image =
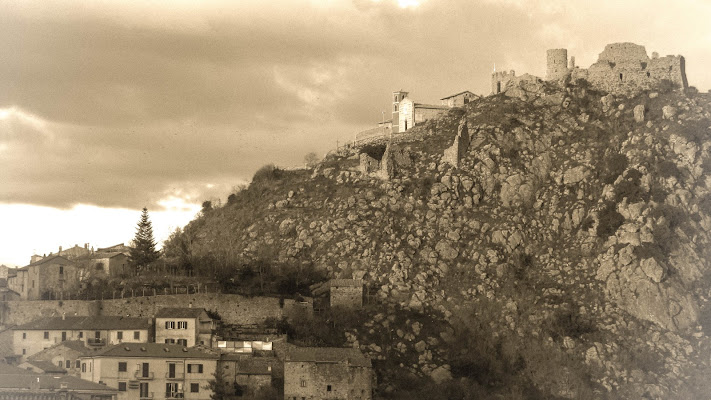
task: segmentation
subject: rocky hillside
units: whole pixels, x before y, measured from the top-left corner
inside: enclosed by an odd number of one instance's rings
[[[386,175],[361,173],[358,150],[330,155],[312,171],[286,171],[258,181],[232,196],[225,206],[207,211],[172,239],[181,242],[185,259],[194,260],[260,257],[276,264],[313,265],[333,277],[364,277],[373,296],[364,313],[364,323],[345,331],[342,342],[358,346],[376,361],[379,397],[480,398],[617,398],[678,399],[708,398],[711,357],[711,265],[711,98],[705,94],[686,95],[667,88],[623,99],[590,90],[584,81],[560,87],[532,79],[523,80],[500,95],[483,98],[412,129],[397,142],[398,156]],[[472,138],[456,168],[443,160],[444,150],[451,146],[464,125]]]

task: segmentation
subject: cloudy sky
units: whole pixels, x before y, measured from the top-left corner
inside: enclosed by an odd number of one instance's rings
[[[34,251],[41,254],[84,243],[102,247],[131,240],[142,207],[148,207],[159,241],[194,217],[204,199],[225,198],[235,186],[248,182],[255,170],[266,163],[297,167],[309,151],[320,155],[381,120],[393,90],[407,89],[416,100],[429,102],[466,89],[486,96],[493,66],[544,76],[546,48],[566,47],[579,66],[590,66],[607,43],[629,41],[645,45],[649,53],[685,55],[689,82],[703,91],[711,89],[711,3],[707,0],[579,0],[401,0],[149,1],[73,0],[47,2],[0,0],[0,264],[25,265]]]

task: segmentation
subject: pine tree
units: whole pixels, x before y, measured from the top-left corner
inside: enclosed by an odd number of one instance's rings
[[[130,251],[130,255],[129,262],[136,272],[156,261],[159,257],[159,252],[155,249],[156,245],[153,235],[152,226],[148,216],[148,210],[144,207],[142,211],[141,217],[138,223],[135,237],[133,241],[133,247]]]

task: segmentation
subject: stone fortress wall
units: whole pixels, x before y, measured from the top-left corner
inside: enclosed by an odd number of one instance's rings
[[[597,61],[587,69],[576,67],[573,56],[568,59],[567,49],[547,49],[546,81],[552,81],[585,79],[595,89],[615,94],[629,94],[646,89],[652,89],[659,86],[665,80],[671,81],[683,90],[688,89],[688,83],[685,71],[685,60],[683,56],[676,56],[670,55],[661,57],[655,52],[649,57],[644,46],[627,42],[608,44],[599,56]],[[524,78],[515,76],[515,71],[509,71],[493,72],[492,77],[492,94],[497,94],[505,91],[508,86],[514,85]]]
[[[41,318],[60,316],[64,314],[71,316],[117,315],[122,316],[152,318],[159,309],[167,307],[186,307],[203,308],[207,310],[218,311],[223,321],[234,324],[250,325],[261,324],[268,318],[292,317],[299,314],[311,315],[313,307],[312,299],[307,299],[303,302],[287,299],[281,300],[275,297],[248,297],[232,294],[206,293],[208,294],[164,295],[105,300],[66,300],[8,301],[0,303],[0,324],[5,327],[23,324]]]

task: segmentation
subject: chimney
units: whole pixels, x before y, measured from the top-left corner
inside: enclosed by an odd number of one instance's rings
[[[62,314],[62,320],[65,320],[66,318],[66,314],[64,311]]]
[[[88,243],[85,243],[84,248],[88,250]]]
[[[61,254],[62,250],[62,246],[59,246],[58,254]]]

